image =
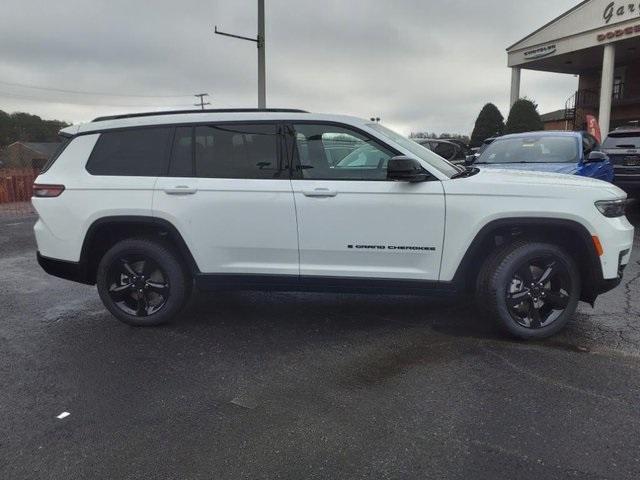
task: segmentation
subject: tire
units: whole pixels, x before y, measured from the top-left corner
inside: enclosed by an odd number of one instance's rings
[[[99,263],[97,273],[97,288],[102,302],[113,316],[125,323],[134,326],[154,326],[166,323],[173,319],[184,306],[190,295],[192,282],[183,265],[169,246],[153,240],[142,238],[121,240],[108,250]]]
[[[476,301],[479,308],[503,330],[514,337],[529,340],[546,338],[553,335],[562,329],[573,316],[579,302],[581,289],[581,278],[575,260],[557,245],[527,241],[518,241],[497,250],[486,260],[477,278],[476,293]]]

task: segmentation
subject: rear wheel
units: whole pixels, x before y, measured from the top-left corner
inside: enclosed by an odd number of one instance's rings
[[[560,248],[552,244],[528,242],[517,242],[496,252],[485,264],[479,276],[476,296],[479,305],[505,330],[512,335],[524,339],[538,339],[550,336],[562,329],[574,314],[579,301],[581,288],[579,271],[573,258]]]
[[[157,242],[146,239],[128,239],[117,243],[104,256],[100,262],[97,273],[97,285],[99,294],[106,308],[118,319],[128,324],[136,326],[150,326],[162,324],[171,320],[185,304],[190,292],[191,283],[182,264],[169,247]]]

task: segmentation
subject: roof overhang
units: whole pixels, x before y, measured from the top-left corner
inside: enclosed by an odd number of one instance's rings
[[[564,73],[578,73],[586,68],[595,68],[601,64],[602,46],[607,43],[615,42],[634,43],[640,39],[640,1],[587,0],[581,3],[521,40],[507,49],[509,67],[515,67]]]

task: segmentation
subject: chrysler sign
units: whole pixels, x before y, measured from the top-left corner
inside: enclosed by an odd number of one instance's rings
[[[548,45],[524,52],[524,56],[526,60],[540,58],[548,56],[556,52],[556,44],[551,44],[553,45]]]

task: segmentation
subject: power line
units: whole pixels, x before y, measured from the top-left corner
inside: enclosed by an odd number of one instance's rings
[[[80,100],[58,100],[30,95],[18,94],[0,91],[0,97],[8,98],[25,99],[33,101],[51,103],[100,106],[105,106],[143,108],[156,107],[154,106],[163,107],[183,107],[192,106],[192,104],[181,104],[167,105],[162,103],[148,104],[116,104],[109,102],[95,102]]]
[[[120,97],[143,98],[179,98],[188,97],[191,95],[146,95],[124,94],[101,92],[97,92],[74,90],[70,90],[51,87],[47,87],[32,85],[0,81],[1,85],[47,91],[71,94],[73,94],[103,96]]]

